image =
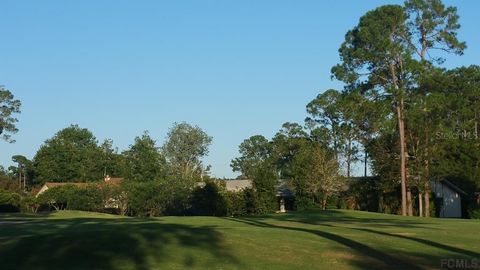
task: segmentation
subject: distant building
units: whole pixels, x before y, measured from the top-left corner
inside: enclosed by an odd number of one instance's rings
[[[124,178],[111,178],[111,177],[107,175],[102,182],[83,183],[73,182],[62,182],[64,183],[56,182],[46,182],[37,193],[35,196],[37,197],[51,188],[56,187],[68,185],[74,185],[80,187],[85,187],[90,184],[91,185],[98,185],[100,189],[101,186],[106,184],[111,185],[118,185],[122,183],[123,179]]]
[[[278,212],[284,213],[288,210],[293,210],[293,206],[294,194],[288,186],[286,180],[278,180],[278,183],[276,187],[276,194],[278,205]],[[222,180],[225,184],[226,191],[239,192],[247,188],[252,188],[252,179],[233,179],[231,180]]]
[[[462,205],[462,197],[464,197],[468,194],[462,190],[458,187],[449,181],[445,180],[436,180],[431,182],[432,190],[435,197],[436,210],[439,217],[448,218],[461,218],[463,212]]]

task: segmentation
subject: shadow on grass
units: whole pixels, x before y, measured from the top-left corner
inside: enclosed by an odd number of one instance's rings
[[[389,233],[370,229],[360,228],[355,228],[343,227],[345,228],[379,235],[413,241],[421,244],[426,245],[440,249],[448,252],[455,253],[461,256],[465,257],[476,258],[480,258],[480,253],[475,252],[443,244],[429,240],[410,236]]]
[[[297,222],[314,225],[323,225],[327,222],[332,222],[344,224],[353,224],[357,223],[366,224],[372,224],[376,227],[398,227],[400,226],[406,228],[426,228],[430,230],[434,228],[430,227],[427,227],[428,223],[417,220],[404,219],[400,219],[393,216],[390,218],[383,217],[388,215],[376,213],[362,212],[365,216],[360,217],[352,215],[348,212],[337,210],[324,210],[322,211],[308,211],[292,213],[287,213],[287,214],[274,217],[275,220]]]
[[[231,265],[239,264],[237,259],[232,256],[228,249],[223,243],[221,234],[210,226],[194,226],[174,224],[164,224],[154,220],[104,219],[85,218],[83,219],[34,221],[28,224],[12,225],[2,225],[0,229],[0,260],[2,269],[122,269],[159,269],[163,263],[167,263],[170,267],[183,268],[205,268],[205,259],[198,256],[212,257],[215,261],[219,259]]]
[[[271,224],[255,220],[248,219],[228,218],[230,220],[246,224],[260,227],[281,229],[308,233],[330,240],[353,250],[364,257],[365,260],[355,262],[356,266],[365,269],[422,269],[422,268],[407,261],[402,260],[388,254],[388,253],[377,250],[364,244],[342,236],[324,231],[297,227],[289,227]]]
[[[407,240],[440,249],[445,252],[455,253],[461,256],[475,258],[480,258],[480,253],[475,252],[447,245],[429,240],[406,235],[394,234],[377,230],[344,226],[339,227],[331,224],[332,222],[340,224],[359,224],[366,225],[371,224],[375,227],[391,227],[402,228],[421,229],[436,230],[432,227],[423,226],[428,223],[417,221],[391,218],[391,219],[377,217],[370,219],[362,217],[353,217],[341,211],[330,210],[323,212],[315,212],[311,215],[286,215],[282,217],[279,217],[280,220],[293,222],[297,222],[312,225],[317,225],[341,228],[360,231],[383,236]]]

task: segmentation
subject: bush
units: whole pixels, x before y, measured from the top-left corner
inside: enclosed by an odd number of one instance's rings
[[[217,216],[225,216],[227,213],[227,208],[226,201],[224,197],[220,192],[218,185],[213,182],[207,181],[204,187],[197,187],[194,189],[191,202],[192,202],[192,213],[196,215]]]
[[[223,196],[225,200],[226,208],[226,215],[229,216],[242,216],[247,214],[245,195],[244,192],[237,192],[227,191],[223,193]]]
[[[0,189],[0,212],[17,212],[20,210],[21,200],[21,196],[18,194],[14,192],[5,190],[4,189]]]
[[[133,182],[125,183],[125,187],[128,205],[128,214],[135,216],[150,217],[162,215],[171,203],[172,203],[175,193],[173,188],[168,181],[152,181],[148,182]]]
[[[311,197],[303,196],[298,196],[298,194],[295,198],[294,205],[295,205],[295,209],[299,211],[309,210],[318,208],[318,206]]]
[[[471,219],[480,219],[480,205],[473,205],[468,208],[468,214]]]
[[[73,185],[65,185],[63,186],[53,187],[41,194],[37,199],[38,203],[46,205],[56,210],[71,210],[94,211],[101,211],[104,207],[101,190],[99,190],[98,186],[90,185],[85,187],[81,187]]]
[[[21,207],[22,212],[24,212],[37,213],[37,212],[41,205],[40,204],[37,198],[33,196],[27,196],[23,198],[22,197]]]

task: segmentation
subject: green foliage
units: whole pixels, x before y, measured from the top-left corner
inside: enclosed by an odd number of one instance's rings
[[[15,99],[13,94],[2,86],[0,86],[0,133],[1,137],[0,138],[6,141],[11,143],[16,142],[10,137],[14,134],[18,132],[16,125],[18,121],[13,115],[20,113],[21,102]]]
[[[222,194],[223,196],[225,201],[226,209],[226,216],[243,216],[248,214],[247,207],[245,192],[238,192],[226,191]]]
[[[81,185],[81,186],[70,184],[59,186],[50,188],[38,196],[37,203],[47,205],[56,210],[72,210],[95,211],[102,211],[105,206],[101,191],[98,185],[90,184],[92,185]]]
[[[272,146],[270,142],[263,136],[259,135],[255,135],[245,140],[241,143],[239,147],[240,157],[236,158],[231,162],[231,166],[234,172],[240,172],[244,177],[251,178],[254,176],[256,168],[260,166],[267,160],[271,157],[272,151]]]
[[[183,178],[190,178],[204,175],[208,168],[204,168],[202,162],[202,158],[208,155],[209,149],[208,149],[212,141],[212,137],[208,136],[199,126],[192,126],[184,122],[179,124],[175,123],[167,135],[167,140],[163,146],[162,151],[166,158],[173,175]]]
[[[196,187],[193,191],[191,202],[192,206],[192,211],[194,215],[215,216],[226,216],[228,207],[225,199],[219,187],[215,182],[207,181],[203,187]]]
[[[175,191],[169,181],[157,180],[158,181],[134,182],[129,182],[125,183],[125,190],[127,195],[128,207],[128,213],[133,216],[152,217],[164,214],[168,207],[173,201]]]
[[[295,177],[293,178],[292,185],[294,188],[296,196],[299,197],[305,196],[315,201],[316,199],[321,202],[322,209],[326,209],[328,197],[337,193],[341,190],[343,183],[342,178],[339,174],[339,167],[336,159],[330,155],[326,149],[317,143],[313,143],[308,147],[304,147],[294,158]]]
[[[468,214],[471,219],[480,219],[480,206],[478,205],[472,204],[468,209]]]
[[[146,131],[141,137],[136,137],[133,145],[131,145],[129,149],[123,152],[125,164],[124,177],[129,180],[140,181],[153,181],[157,179],[164,178],[166,174],[166,162],[156,145],[156,143]]]
[[[34,160],[35,173],[36,177],[41,183],[47,182],[86,182],[97,181],[103,178],[105,161],[104,154],[96,139],[91,132],[76,125],[73,125],[56,133],[54,137],[45,141],[36,154]]]
[[[11,191],[5,190],[0,188],[0,212],[14,212],[19,211],[19,208],[21,204],[21,196],[17,193]]]

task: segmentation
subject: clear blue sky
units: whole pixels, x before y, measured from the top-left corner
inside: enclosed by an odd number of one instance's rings
[[[78,124],[91,130],[100,141],[110,137],[121,151],[146,129],[161,145],[172,122],[185,121],[199,126],[214,138],[206,163],[212,165],[216,177],[231,177],[230,160],[236,156],[239,144],[251,135],[260,134],[271,138],[286,121],[302,123],[306,115],[304,106],[319,93],[327,88],[340,88],[341,84],[330,79],[330,68],[338,62],[337,50],[346,32],[358,22],[358,18],[368,10],[385,3],[401,3],[401,1],[345,1],[222,1],[22,1],[13,0],[0,2],[0,83],[10,89],[24,103],[18,126],[20,131],[15,137],[17,143],[11,145],[0,141],[0,164],[7,166],[11,164],[10,157],[17,153],[32,158],[41,144],[59,130],[72,124]],[[460,39],[467,41],[468,48],[463,57],[450,56],[446,65],[450,67],[480,63],[479,1],[446,1],[447,4],[457,6],[461,24]]]

